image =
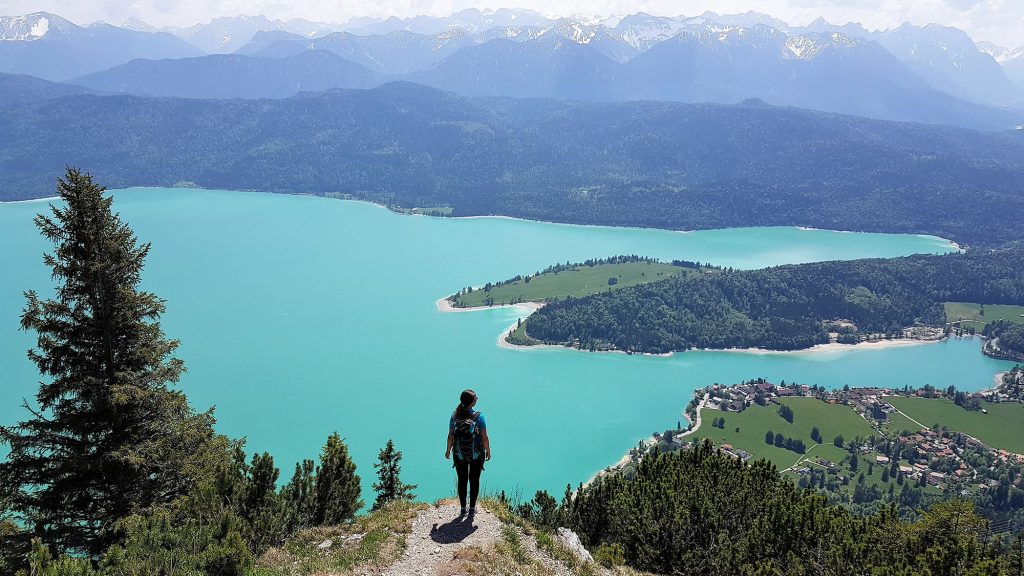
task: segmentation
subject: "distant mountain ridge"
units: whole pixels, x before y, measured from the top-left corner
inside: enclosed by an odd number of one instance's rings
[[[25,74],[52,81],[63,81],[79,75],[109,68],[135,58],[159,59],[198,56],[201,52],[175,36],[164,32],[151,33],[125,29],[100,22],[83,28],[57,16],[43,11],[17,17],[0,17],[0,73]]]
[[[74,80],[95,90],[143,95],[262,98],[290,96],[302,90],[367,87],[398,78],[469,96],[556,98],[585,101],[651,100],[736,103],[755,97],[773,105],[786,105],[884,119],[958,125],[982,129],[1006,129],[1018,125],[1024,116],[974,104],[936,90],[880,45],[868,39],[851,39],[837,32],[791,35],[759,23],[752,28],[713,26],[683,31],[628,59],[621,52],[634,49],[592,29],[565,23],[542,34],[535,29],[495,29],[497,37],[483,42],[458,29],[433,35],[394,31],[384,36],[360,36],[339,32],[316,38],[305,38],[281,30],[261,32],[232,58],[213,56],[188,60],[188,65],[174,60],[134,62]],[[317,54],[337,56],[304,59],[305,66],[292,67],[273,64],[275,59]],[[237,76],[242,66],[268,83],[267,89]],[[320,79],[315,78],[314,61],[326,66]],[[343,74],[339,58],[352,65]]]
[[[617,20],[552,19],[526,10],[483,11],[470,8],[447,17],[352,21],[344,25],[251,16],[224,18],[185,28],[161,30],[133,19],[120,28],[99,24],[84,28],[45,13],[0,20],[0,71],[63,81],[79,78],[93,89],[126,93],[255,98],[287,97],[314,85],[323,89],[365,87],[393,80],[410,80],[471,96],[549,97],[593,101],[648,99],[699,102],[737,103],[753,97],[766,102],[885,119],[961,125],[981,129],[1004,129],[1024,123],[1024,89],[1013,81],[1024,82],[1024,56],[995,47],[976,44],[959,29],[931,25],[918,27],[907,24],[886,32],[869,32],[858,24],[834,25],[822,19],[798,28],[759,12],[725,15],[709,12],[693,17],[662,17],[639,13]],[[303,67],[291,69],[264,62],[219,58],[178,63],[128,64],[132,59],[165,60],[228,53],[259,58],[293,58],[308,52],[330,52],[371,72],[366,74],[326,56],[305,58]],[[273,70],[267,90],[243,80],[232,87],[219,76],[237,74],[243,65],[254,74]],[[312,78],[314,62],[327,66],[320,81]],[[175,78],[187,86],[172,87],[160,74]]]
[[[204,187],[318,194],[338,193],[401,206],[453,206],[456,215],[499,214],[563,222],[687,229],[750,226],[797,225],[836,229],[935,234],[967,243],[996,244],[1016,238],[1014,223],[1023,219],[1024,140],[1018,132],[984,133],[948,127],[878,121],[750,102],[736,106],[655,102],[587,103],[538,99],[466,98],[409,83],[394,83],[370,90],[331,91],[275,100],[211,100],[80,95],[0,107],[0,171],[1,199],[39,197],[52,193],[50,175],[67,164],[82,166],[112,187],[140,185],[167,186],[186,180]]]
[[[958,29],[934,25],[916,27],[907,23],[894,30],[872,35],[871,39],[881,44],[933,87],[954,96],[976,102],[999,105],[1024,99],[1024,89],[1010,81],[1005,70],[991,55],[980,50],[966,33]]]
[[[75,84],[102,92],[123,93],[151,96],[198,98],[284,98],[300,92],[318,92],[338,87],[355,88],[366,88],[380,84],[376,74],[362,66],[339,57],[329,51],[307,51],[282,59],[253,58],[235,54],[226,54],[169,60],[135,60],[112,69],[74,79]]]
[[[0,106],[35,103],[71,95],[91,93],[89,89],[79,86],[51,82],[27,75],[12,75],[0,73]]]

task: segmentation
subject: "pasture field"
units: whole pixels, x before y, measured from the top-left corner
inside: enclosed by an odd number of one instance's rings
[[[910,417],[929,427],[935,424],[976,437],[982,442],[994,448],[1004,449],[1017,453],[1024,453],[1024,404],[1016,403],[993,403],[983,402],[982,407],[988,412],[968,411],[946,399],[933,399],[898,397],[891,397],[886,400]]]
[[[641,261],[588,266],[580,265],[570,269],[533,275],[528,282],[524,279],[493,287],[489,290],[476,289],[459,297],[457,306],[466,307],[487,306],[489,300],[495,305],[532,301],[540,302],[555,299],[563,299],[568,296],[581,297],[597,293],[665,279],[686,272],[695,273],[689,269],[665,263]]]

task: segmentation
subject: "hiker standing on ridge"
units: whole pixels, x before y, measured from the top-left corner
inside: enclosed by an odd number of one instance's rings
[[[450,458],[454,448],[455,456],[452,463],[456,470],[458,479],[458,492],[461,505],[461,515],[466,515],[467,483],[469,486],[469,515],[474,515],[478,496],[480,475],[484,468],[484,461],[491,458],[490,444],[483,415],[473,409],[477,401],[477,395],[473,390],[468,389],[461,392],[460,401],[450,419],[445,458]]]

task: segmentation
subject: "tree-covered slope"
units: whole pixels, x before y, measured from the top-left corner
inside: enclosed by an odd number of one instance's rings
[[[678,277],[578,299],[569,299],[549,304],[528,318],[524,326],[530,337],[548,342],[656,353],[692,348],[758,347],[787,350],[804,348],[828,341],[826,322],[842,320],[854,324],[856,332],[891,334],[916,324],[940,326],[945,320],[942,302],[963,301],[1010,304],[1024,304],[1024,250],[978,251],[962,254],[790,265],[750,271],[731,271]]]
[[[0,73],[0,105],[6,106],[36,102],[71,95],[88,93],[92,91],[84,87],[68,84],[57,83],[26,75]]]
[[[152,60],[137,59],[113,68],[83,76],[73,81],[79,85],[110,93],[191,98],[285,98],[303,91],[312,92],[336,88],[367,88],[380,83],[375,73],[356,63],[344,59],[329,51],[305,51],[296,55],[279,59],[263,58],[232,54],[220,54],[191,58]]]
[[[916,523],[901,521],[893,507],[867,517],[856,517],[840,507],[826,505],[824,497],[781,478],[772,464],[762,460],[749,465],[714,451],[708,444],[700,444],[687,451],[645,455],[630,479],[619,473],[605,476],[579,491],[549,515],[563,518],[600,557],[617,556],[634,568],[658,574],[724,575],[784,574],[1016,574],[1021,566],[1019,538],[1012,553],[989,542],[988,523],[976,513],[971,502],[951,501],[936,505]]]
[[[47,176],[70,164],[86,165],[113,187],[140,185],[165,186],[188,180],[204,187],[321,194],[340,193],[407,206],[453,206],[455,215],[500,214],[564,222],[688,229],[765,225],[799,225],[838,229],[935,234],[970,243],[999,243],[1020,237],[1009,223],[1024,217],[1024,139],[1014,133],[989,134],[947,127],[879,121],[750,103],[735,106],[645,102],[590,104],[545,100],[469,99],[401,82],[370,90],[342,90],[271,101],[157,99],[125,96],[77,96],[3,108],[0,119],[0,200],[48,196],[52,184]]]

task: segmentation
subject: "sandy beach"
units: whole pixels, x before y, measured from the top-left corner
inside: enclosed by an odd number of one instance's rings
[[[509,304],[489,306],[466,307],[462,308],[453,306],[446,296],[436,300],[436,306],[439,312],[447,313],[452,312],[470,312],[489,309],[516,307],[522,307],[529,308],[531,312],[541,308],[545,304],[542,302],[525,302],[514,304]]]
[[[691,351],[740,353],[766,355],[820,353],[861,350],[875,350],[931,344],[942,342],[945,338],[930,340],[907,338],[868,341],[852,344],[829,343],[816,345],[809,348],[794,350],[775,350],[760,348],[738,348],[716,349],[695,348]],[[523,307],[529,309],[531,313],[543,307],[543,302],[526,302],[515,304],[461,308],[454,307],[445,296],[436,301],[437,310],[444,313],[455,312],[471,312],[479,310],[494,308]],[[517,324],[513,324],[498,335],[497,346],[508,349],[573,348],[559,345],[544,345],[524,346],[508,343],[505,338],[509,331],[516,328]],[[670,357],[678,352],[669,352],[660,354],[644,353],[634,353],[631,355],[646,356]],[[627,354],[621,350],[605,350],[597,353],[606,353]]]
[[[767,355],[772,354],[791,354],[846,351],[872,349],[881,349],[912,346],[939,343],[946,339],[929,340],[906,338],[879,340],[862,342],[855,344],[844,344],[836,343],[820,344],[807,348],[795,350],[774,350],[759,348],[698,349],[693,351],[720,352],[730,352]]]

